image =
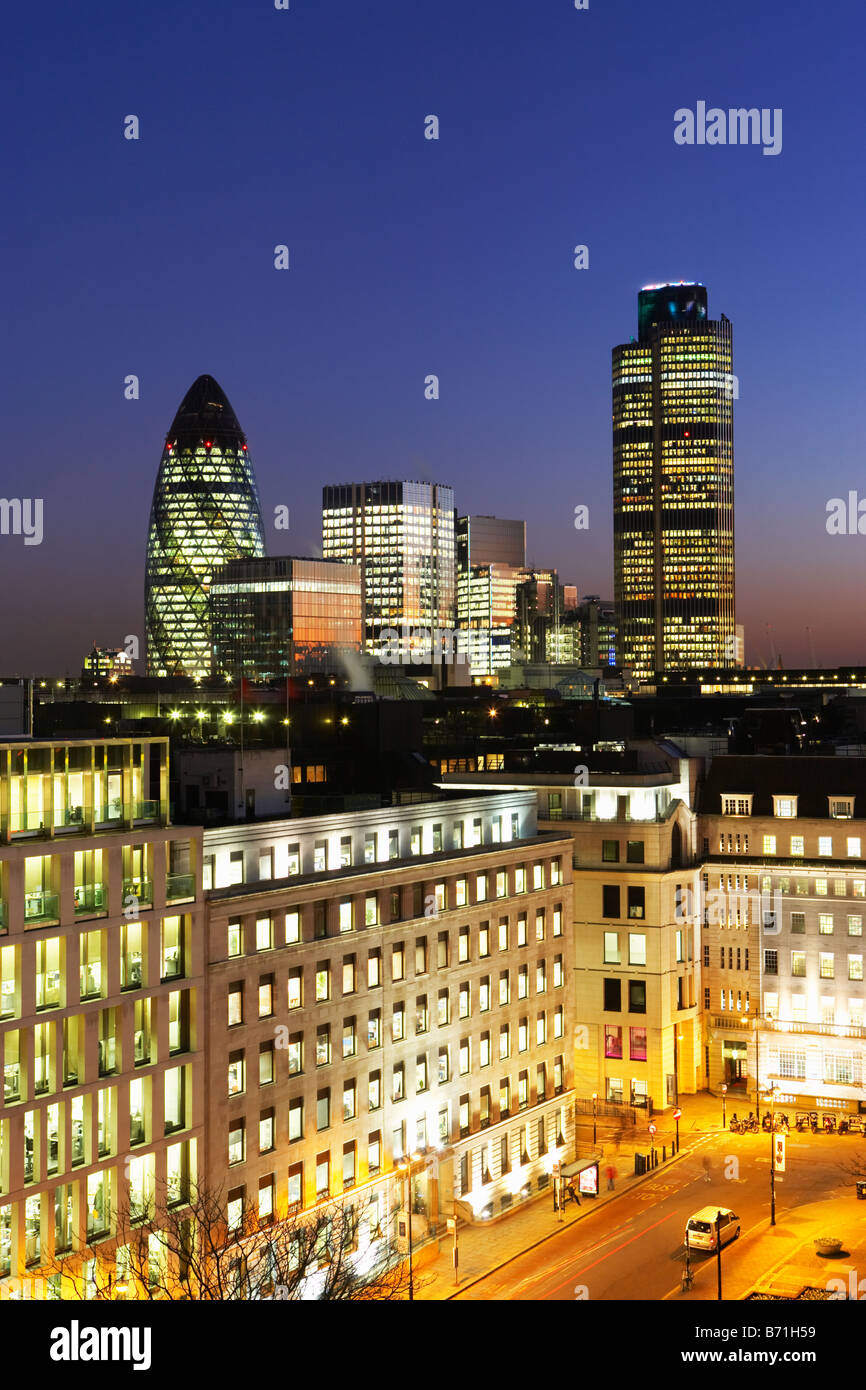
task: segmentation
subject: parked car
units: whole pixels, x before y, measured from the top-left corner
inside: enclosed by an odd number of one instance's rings
[[[692,1249],[715,1250],[718,1230],[722,1248],[740,1235],[740,1219],[732,1210],[708,1205],[690,1216],[686,1224],[686,1234],[684,1238]]]

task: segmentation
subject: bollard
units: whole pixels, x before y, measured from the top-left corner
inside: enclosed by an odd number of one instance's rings
[[[666,1150],[666,1146],[663,1145],[662,1152],[662,1162],[666,1161],[667,1154]]]

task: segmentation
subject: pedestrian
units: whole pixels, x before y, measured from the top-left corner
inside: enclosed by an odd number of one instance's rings
[[[712,1181],[711,1174],[711,1161],[709,1156],[705,1155],[703,1159],[704,1177],[705,1182],[709,1183]]]
[[[608,1181],[606,1190],[611,1191],[615,1190],[615,1185],[616,1169],[613,1165],[609,1165],[607,1169],[607,1177]]]
[[[570,1197],[579,1207],[580,1203],[579,1195],[573,1179],[569,1179],[567,1189]]]

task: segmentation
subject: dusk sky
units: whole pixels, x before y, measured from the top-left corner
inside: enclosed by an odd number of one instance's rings
[[[124,4],[17,6],[6,16],[6,316],[4,497],[44,498],[43,544],[0,535],[2,674],[78,671],[92,640],[112,646],[143,630],[144,557],[150,502],[165,434],[183,395],[201,372],[216,376],[248,434],[272,554],[318,552],[322,484],[389,477],[425,478],[454,485],[458,510],[526,518],[530,562],[557,565],[564,581],[613,597],[610,348],[637,334],[637,291],[642,284],[686,278],[708,285],[710,317],[729,316],[734,331],[737,606],[749,662],[767,663],[772,645],[788,665],[811,664],[807,626],[820,664],[866,663],[866,537],[826,534],[827,499],[866,489],[862,449],[865,303],[861,5],[848,0],[814,3],[594,0],[581,12],[568,0],[378,0],[293,0],[287,12],[264,0]],[[783,149],[675,145],[675,110],[710,106],[783,109]],[[291,531],[273,530],[274,507],[291,507]],[[589,505],[590,531],[573,530],[574,506]],[[288,244],[290,270],[274,269],[274,246]],[[124,400],[124,377],[140,377],[140,400]],[[589,269],[573,269],[574,245],[589,246]],[[427,374],[440,376],[440,400],[424,400]],[[124,139],[124,116],[140,118],[140,140]],[[439,117],[440,140],[424,139],[424,117]]]

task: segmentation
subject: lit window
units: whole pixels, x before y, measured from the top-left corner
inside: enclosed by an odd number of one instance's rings
[[[818,840],[818,855],[827,857],[832,855],[832,836],[820,836]]]

